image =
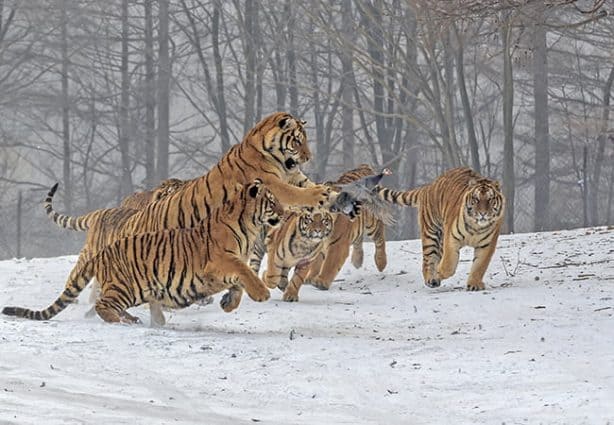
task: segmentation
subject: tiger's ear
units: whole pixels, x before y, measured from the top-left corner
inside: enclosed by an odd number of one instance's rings
[[[287,115],[285,116],[279,120],[278,125],[282,130],[286,130],[290,128],[294,124],[294,120],[291,116]]]
[[[499,181],[498,180],[494,180],[496,181],[493,181],[493,186],[495,187],[497,191],[501,191],[501,185]]]
[[[250,185],[248,189],[248,193],[251,198],[256,198],[259,194],[262,188],[262,184],[263,184],[262,180],[257,178]]]
[[[468,182],[468,186],[471,187],[475,186],[478,182],[478,180],[474,178],[471,178]]]

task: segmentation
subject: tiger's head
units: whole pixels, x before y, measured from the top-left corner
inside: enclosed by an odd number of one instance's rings
[[[183,187],[187,182],[187,181],[175,178],[170,178],[161,182],[159,186],[153,190],[153,199],[158,200],[162,199],[174,193]]]
[[[284,209],[282,205],[274,195],[263,183],[261,179],[257,179],[245,186],[245,196],[247,204],[253,203],[254,212],[253,215],[255,223],[259,225],[267,224],[268,225],[274,227],[278,225],[284,215]]]
[[[304,127],[305,121],[299,120],[287,113],[275,113],[266,118],[258,125],[254,128],[253,132],[264,130],[263,148],[269,155],[273,156],[274,160],[282,166],[286,172],[292,172],[300,165],[311,159],[311,152],[308,145],[306,133]]]
[[[466,217],[472,220],[480,227],[487,227],[497,220],[503,215],[505,202],[501,192],[499,182],[486,179],[479,180],[470,182],[469,188],[465,194],[464,202]]]
[[[301,235],[306,238],[313,239],[323,239],[329,236],[333,229],[333,218],[331,214],[324,209],[320,208],[304,207],[299,214],[298,223],[298,228]]]

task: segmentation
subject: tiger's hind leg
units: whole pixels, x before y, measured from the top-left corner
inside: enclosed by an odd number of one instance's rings
[[[112,285],[107,288],[103,288],[101,295],[98,299],[95,306],[96,311],[98,314],[104,321],[112,323],[140,323],[140,319],[126,312],[127,308],[134,306],[133,302],[127,300],[133,296],[129,293],[129,289],[125,287],[117,285]]]
[[[351,262],[354,267],[358,269],[362,266],[364,258],[363,241],[363,237],[361,236],[355,240],[352,245],[352,249]]]
[[[459,260],[459,253],[461,246],[459,242],[454,236],[451,229],[446,229],[444,233],[443,249],[442,256],[437,267],[437,278],[441,280],[451,277],[455,273]]]
[[[319,275],[310,280],[311,284],[317,288],[323,290],[328,290],[336,276],[337,276],[349,254],[350,246],[350,241],[348,235],[344,235],[328,247],[325,258],[320,271]]]
[[[476,291],[485,289],[483,278],[487,268],[488,267],[496,248],[499,230],[497,229],[489,243],[485,246],[474,248],[474,258],[467,282],[467,290],[472,291]]]
[[[386,268],[387,264],[386,244],[385,233],[385,224],[380,220],[376,220],[373,228],[368,228],[367,230],[368,234],[374,242],[375,246],[375,250],[374,259],[378,271],[382,272]]]

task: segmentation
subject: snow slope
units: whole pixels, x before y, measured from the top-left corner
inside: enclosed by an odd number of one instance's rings
[[[614,229],[599,228],[549,233],[503,236],[486,277],[487,291],[472,294],[463,290],[472,250],[464,250],[457,274],[436,291],[421,285],[419,241],[389,242],[389,264],[385,273],[377,273],[372,262],[372,244],[366,246],[365,266],[359,271],[347,264],[329,293],[304,286],[299,303],[284,303],[278,290],[266,304],[255,303],[245,297],[239,309],[227,315],[216,304],[171,312],[166,328],[156,329],[143,325],[109,325],[96,318],[86,318],[88,289],[78,303],[46,323],[0,317],[0,424],[163,424],[503,424],[614,424]],[[76,257],[0,261],[0,305],[44,307],[58,295]],[[148,324],[148,310],[139,307],[131,310]]]

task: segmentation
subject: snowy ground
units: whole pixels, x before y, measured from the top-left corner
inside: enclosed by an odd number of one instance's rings
[[[389,265],[384,274],[374,270],[371,244],[366,246],[365,268],[357,271],[346,265],[329,293],[304,286],[299,303],[283,303],[277,290],[267,304],[257,304],[245,298],[238,311],[225,315],[216,304],[173,312],[165,329],[154,329],[144,325],[109,325],[96,318],[86,319],[88,289],[78,303],[46,323],[0,317],[0,424],[89,424],[182,423],[205,424],[575,424],[614,424],[614,229],[599,228],[550,233],[503,236],[486,278],[487,291],[472,294],[463,290],[472,252],[464,251],[458,273],[437,291],[421,285],[419,242],[412,241],[388,243]],[[75,257],[0,261],[0,305],[46,306],[60,291]],[[148,324],[148,310],[140,308],[132,310]]]

